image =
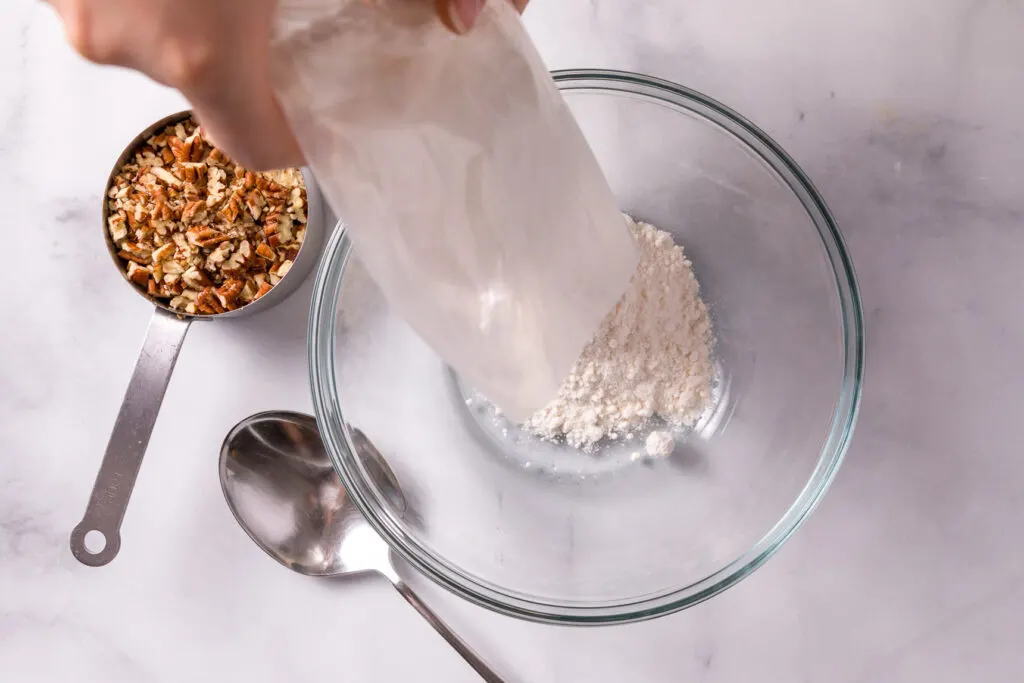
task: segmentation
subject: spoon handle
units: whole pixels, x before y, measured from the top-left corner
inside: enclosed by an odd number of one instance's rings
[[[157,307],[149,326],[143,346],[130,380],[83,518],[71,533],[70,544],[74,557],[84,564],[95,567],[107,564],[117,555],[120,545],[120,527],[176,360],[190,323],[189,319],[182,319]],[[101,547],[90,549],[87,545],[86,535],[95,531],[102,535]]]
[[[394,584],[398,591],[425,619],[463,658],[487,683],[506,683],[504,679],[498,676],[469,645],[453,632],[412,590],[404,581],[398,580]]]

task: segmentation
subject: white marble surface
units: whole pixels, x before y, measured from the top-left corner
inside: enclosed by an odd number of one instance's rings
[[[820,510],[775,559],[740,586],[695,609],[646,624],[597,630],[558,629],[500,618],[431,590],[428,597],[513,681],[891,682],[1020,681],[1024,666],[1024,551],[1019,542],[1024,507],[1023,314],[1022,310],[1024,103],[1024,3],[1017,0],[717,0],[536,0],[528,22],[552,67],[607,66],[643,71],[685,83],[725,102],[760,124],[792,153],[821,188],[847,237],[861,281],[868,327],[868,372],[861,420],[847,462]],[[476,681],[474,674],[384,585],[321,582],[292,575],[267,559],[236,527],[221,498],[215,471],[216,449],[227,427],[250,412],[271,408],[310,409],[305,373],[305,300],[300,296],[263,317],[194,327],[175,374],[124,526],[122,555],[101,571],[79,566],[67,550],[67,536],[83,508],[149,315],[147,304],[125,292],[98,238],[99,193],[111,160],[136,130],[182,103],[176,96],[130,73],[85,65],[63,45],[57,23],[40,3],[6,0],[0,21],[0,152],[4,295],[0,304],[0,680],[13,682],[104,681]]]

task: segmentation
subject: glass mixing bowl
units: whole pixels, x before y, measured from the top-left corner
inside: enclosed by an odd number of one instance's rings
[[[345,487],[373,526],[401,556],[439,584],[486,607],[522,618],[563,623],[598,624],[651,618],[693,605],[733,585],[765,562],[813,510],[837,471],[855,425],[863,368],[863,322],[855,276],[840,234],[824,202],[794,161],[770,138],[736,113],[700,94],[671,83],[627,72],[561,71],[553,75],[595,153],[624,211],[673,234],[692,260],[714,323],[719,374],[713,408],[664,461],[633,460],[627,449],[591,455],[528,439],[472,394],[419,337],[391,311],[358,262],[343,230],[331,240],[316,282],[310,324],[310,364],[316,414],[328,450]],[[378,490],[364,455],[373,448],[382,453],[400,481],[405,502]]]

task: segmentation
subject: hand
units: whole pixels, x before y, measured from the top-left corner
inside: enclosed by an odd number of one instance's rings
[[[86,60],[136,69],[163,84],[178,89],[190,102],[207,135],[238,163],[255,170],[300,166],[303,162],[301,152],[275,96],[270,77],[270,44],[277,0],[48,0],[62,18],[70,43]],[[434,0],[440,20],[452,31],[462,34],[472,28],[485,0]],[[521,12],[529,0],[510,0]]]

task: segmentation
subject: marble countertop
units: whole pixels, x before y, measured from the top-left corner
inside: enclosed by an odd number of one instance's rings
[[[625,0],[535,0],[528,22],[551,67],[622,67],[676,80],[725,102],[767,130],[802,164],[830,204],[846,236],[862,286],[868,332],[866,389],[857,435],[838,479],[818,511],[776,558],[734,589],[689,611],[634,626],[582,630],[540,626],[493,615],[429,588],[426,597],[511,681],[645,681],[871,683],[1019,681],[1024,668],[1024,557],[1018,536],[1024,512],[1024,423],[1020,388],[1024,374],[1021,264],[1024,260],[1024,201],[1020,172],[1024,141],[1024,2],[1003,0],[629,2]],[[63,44],[58,23],[38,1],[7,0],[0,25],[0,203],[5,208],[0,337],[0,679],[14,682],[309,681],[479,680],[385,583],[317,581],[294,575],[267,559],[239,530],[223,502],[216,476],[216,453],[226,429],[247,414],[274,407],[311,411],[305,372],[306,295],[255,318],[195,326],[181,355],[123,529],[122,555],[101,571],[80,566],[68,552],[67,537],[82,511],[150,314],[148,304],[126,292],[97,237],[100,190],[112,159],[136,130],[183,104],[179,97],[129,72],[86,65]]]

